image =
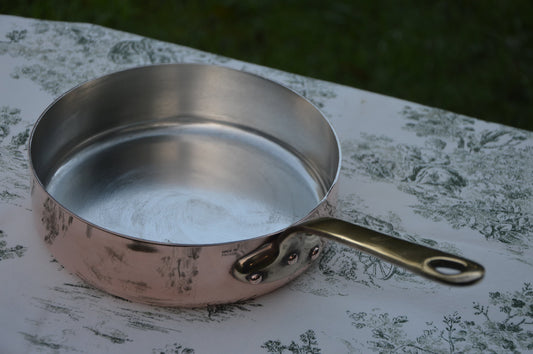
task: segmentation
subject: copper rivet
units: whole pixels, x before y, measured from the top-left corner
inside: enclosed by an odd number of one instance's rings
[[[287,258],[287,264],[291,265],[296,263],[298,259],[298,254],[296,252],[292,252]]]
[[[310,252],[310,258],[313,260],[317,258],[320,252],[320,247],[317,245],[313,247]]]
[[[252,284],[258,284],[263,281],[263,276],[259,273],[253,273],[248,276],[248,281]]]

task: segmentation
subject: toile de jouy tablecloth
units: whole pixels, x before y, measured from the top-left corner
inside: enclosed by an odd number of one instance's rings
[[[89,24],[55,22],[0,15],[0,353],[358,353],[381,352],[444,353],[533,352],[533,133],[385,96],[247,63],[189,48]],[[338,217],[399,237],[474,259],[486,267],[486,279],[474,286],[459,288],[436,284],[342,245],[333,244],[310,270],[282,289],[252,301],[194,309],[162,308],[129,302],[94,289],[63,269],[51,256],[34,228],[31,215],[27,145],[29,133],[38,116],[56,97],[80,83],[111,72],[142,65],[172,62],[209,63],[253,72],[279,82],[299,92],[319,107],[335,128],[342,143],[343,163],[339,187]]]

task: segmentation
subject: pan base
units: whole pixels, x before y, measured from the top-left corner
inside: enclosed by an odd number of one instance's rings
[[[207,244],[237,241],[280,231],[306,216],[320,201],[325,194],[320,180],[306,163],[282,144],[256,132],[216,122],[182,118],[139,124],[101,134],[66,153],[59,167],[52,172],[45,187],[50,194],[65,207],[90,223],[112,232],[152,241],[181,244]]]

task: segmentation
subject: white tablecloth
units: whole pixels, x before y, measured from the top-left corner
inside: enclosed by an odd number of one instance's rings
[[[41,353],[322,353],[415,352],[422,353],[491,352],[533,352],[533,134],[528,132],[377,94],[272,69],[89,24],[54,22],[0,15],[0,353],[36,352]],[[471,258],[486,266],[486,278],[474,286],[459,288],[434,283],[335,243],[310,270],[284,288],[252,301],[197,309],[162,308],[128,302],[92,288],[66,271],[52,258],[33,226],[29,198],[29,177],[27,147],[29,132],[40,113],[59,95],[81,82],[115,71],[136,66],[172,62],[210,63],[245,70],[278,81],[304,95],[320,108],[336,129],[342,144],[343,162],[338,217],[396,236]]]

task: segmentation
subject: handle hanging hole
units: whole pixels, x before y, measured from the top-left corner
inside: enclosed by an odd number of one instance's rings
[[[463,272],[467,269],[466,264],[459,262],[455,260],[443,259],[434,259],[430,261],[427,264],[437,272],[444,275],[455,275],[459,274]]]

